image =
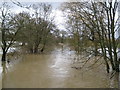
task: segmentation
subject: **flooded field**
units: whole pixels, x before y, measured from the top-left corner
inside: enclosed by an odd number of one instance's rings
[[[60,47],[56,47],[51,53],[45,54],[29,55],[31,54],[25,55],[23,56],[22,60],[15,64],[14,65],[12,61],[8,66],[10,68],[8,68],[6,73],[4,73],[2,83],[2,87],[5,88],[111,88],[118,87],[118,83],[117,78],[116,76],[111,79],[110,80],[109,74],[107,74],[103,65],[99,65],[97,68],[89,69],[91,70],[86,70],[86,68],[80,69],[70,68],[74,66],[73,62],[75,57],[77,57],[74,51],[72,51],[67,47],[62,48]]]

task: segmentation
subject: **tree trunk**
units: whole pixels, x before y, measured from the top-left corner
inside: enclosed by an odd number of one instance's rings
[[[119,62],[117,62],[115,66],[115,70],[116,72],[120,72],[119,67]]]
[[[39,47],[35,46],[34,51],[34,53],[38,53],[38,48]]]
[[[34,48],[34,54],[37,54],[38,53],[38,49],[40,42],[41,41],[37,41],[35,44],[33,50]],[[40,38],[40,40],[41,40],[41,39]]]
[[[31,47],[29,50],[30,53],[33,53],[33,49]]]
[[[42,47],[41,52],[43,52],[45,48],[45,44],[44,42],[43,49]]]
[[[98,42],[94,41],[94,45],[95,51],[94,50],[95,56],[97,56],[99,52],[98,51],[97,43]]]
[[[5,62],[6,60],[6,53],[4,49],[3,51],[2,58],[2,62]]]

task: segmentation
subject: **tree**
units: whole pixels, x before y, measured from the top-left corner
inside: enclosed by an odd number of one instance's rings
[[[88,38],[87,33],[90,33],[85,31],[86,29],[86,28],[82,21],[76,17],[78,12],[78,8],[79,2],[77,3],[73,2],[71,3],[66,3],[63,7],[63,11],[65,11],[65,15],[69,18],[66,20],[67,26],[67,28],[65,29],[67,29],[69,34],[70,34],[71,39],[70,43],[71,41],[71,45],[73,45],[76,52],[77,51],[79,53],[83,51],[83,47],[86,45],[81,41],[86,40],[88,40],[86,38],[87,36]]]
[[[15,22],[13,23],[19,23],[15,21],[17,20],[14,20],[12,14],[10,13],[10,9],[9,4],[8,6],[6,2],[3,2],[1,8],[0,6],[1,15],[0,20],[1,18],[0,22],[1,20],[1,26],[0,27],[2,38],[2,40],[1,45],[3,54],[2,55],[2,59],[0,60],[5,61],[6,61],[6,55],[8,51],[9,48],[14,44],[15,38],[18,32],[22,26],[22,21],[18,24],[20,25],[16,27],[18,28],[14,28],[14,26],[11,21]]]
[[[42,3],[41,4],[35,5],[33,5],[33,9],[35,10],[35,15],[34,13],[35,16],[36,24],[35,28],[36,26],[36,33],[37,31],[36,35],[36,39],[34,43],[34,53],[38,53],[38,50],[39,46],[43,40],[43,48],[42,46],[41,51],[42,53],[44,49],[46,44],[47,37],[49,34],[51,30],[54,25],[52,23],[53,20],[51,19],[50,21],[50,16],[52,8],[50,4],[46,4]]]
[[[76,21],[76,19],[79,20],[80,23],[85,26],[85,29],[82,31],[86,31],[88,32],[86,36],[88,39],[88,40],[92,41],[92,42],[94,46],[94,50],[92,50],[92,53],[95,53],[95,57],[96,55],[100,55],[103,56],[106,64],[107,72],[109,72],[110,67],[117,72],[119,71],[119,65],[117,57],[117,45],[118,43],[116,41],[115,34],[117,25],[116,24],[117,21],[115,20],[118,4],[117,0],[114,3],[113,1],[107,2],[93,2],[85,3],[87,2],[67,3],[65,6],[65,8],[68,13],[67,15],[70,17],[74,17],[70,20],[72,21]],[[75,25],[75,23],[72,24]],[[75,29],[75,27],[72,28]],[[88,48],[85,49],[88,50]],[[91,53],[91,50],[90,51]]]
[[[32,6],[29,8],[33,9],[33,10],[32,14],[31,12],[25,13],[27,12],[18,13],[20,14],[16,15],[17,22],[18,21],[19,23],[22,19],[24,23],[23,22],[23,26],[20,31],[18,35],[17,34],[18,41],[23,43],[23,45],[27,48],[29,53],[39,53],[40,51],[43,52],[45,48],[49,35],[51,35],[51,31],[55,28],[55,24],[53,23],[54,17],[52,18],[50,18],[51,8],[52,10],[51,5],[42,3],[38,3],[40,4],[35,5],[37,4],[30,5]],[[26,42],[26,46],[25,44]]]

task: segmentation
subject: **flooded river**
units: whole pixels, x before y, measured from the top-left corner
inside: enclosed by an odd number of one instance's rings
[[[71,68],[73,65],[73,60],[76,56],[74,51],[69,51],[71,50],[67,47],[62,49],[61,47],[56,47],[52,52],[47,54],[31,55],[24,55],[24,57],[18,62],[20,63],[13,64],[13,62],[10,62],[9,66],[9,70],[8,68],[7,71],[3,76],[2,83],[2,87],[5,88],[107,88],[118,87],[117,78],[118,77],[113,77],[111,80],[108,74],[106,74],[106,72],[103,66],[102,65],[97,68],[92,69],[87,71],[84,69],[77,69]]]

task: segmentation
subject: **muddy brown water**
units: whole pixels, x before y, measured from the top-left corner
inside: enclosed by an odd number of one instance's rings
[[[73,64],[73,57],[76,57],[75,52],[70,50],[68,47],[63,48],[63,49],[59,47],[56,47],[52,52],[47,54],[31,55],[24,55],[24,57],[18,63],[14,64],[11,62],[8,66],[7,72],[5,73],[4,73],[2,81],[2,87],[5,88],[117,88],[118,86],[117,78],[116,76],[111,79],[110,80],[109,74],[106,73],[105,68],[101,65],[98,67],[87,71],[86,69],[82,69],[78,70],[78,69],[71,68]]]

